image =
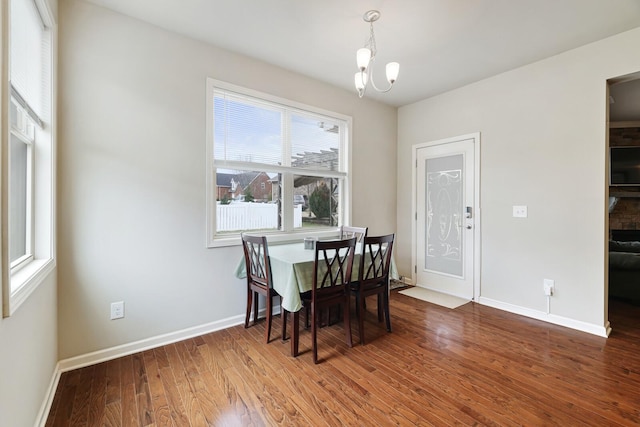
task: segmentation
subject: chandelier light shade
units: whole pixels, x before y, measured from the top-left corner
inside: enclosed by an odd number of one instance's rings
[[[370,81],[372,87],[378,92],[384,93],[389,91],[397,79],[400,65],[396,62],[391,62],[386,65],[386,76],[389,86],[385,89],[379,89],[374,82],[373,73],[373,66],[377,52],[373,24],[376,21],[380,18],[380,12],[376,10],[370,10],[363,15],[363,21],[370,23],[370,34],[363,48],[358,49],[356,53],[356,58],[358,70],[355,74],[355,84],[359,97],[363,97]]]

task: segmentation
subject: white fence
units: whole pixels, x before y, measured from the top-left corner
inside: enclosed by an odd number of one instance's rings
[[[227,231],[269,229],[278,230],[278,204],[272,203],[262,203],[235,202],[225,205],[218,203],[216,213],[217,231]],[[298,228],[302,227],[302,206],[297,204],[294,208],[294,228]]]

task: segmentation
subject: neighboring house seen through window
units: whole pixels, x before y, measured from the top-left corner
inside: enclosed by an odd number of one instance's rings
[[[209,244],[215,246],[215,240],[228,240],[245,231],[259,232],[265,234],[284,235],[296,232],[321,233],[336,229],[345,214],[348,173],[346,157],[350,123],[350,118],[208,79],[209,170],[210,196],[216,196],[209,204]]]

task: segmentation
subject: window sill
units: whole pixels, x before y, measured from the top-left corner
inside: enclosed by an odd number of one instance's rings
[[[339,227],[330,229],[310,231],[312,230],[284,233],[286,232],[274,232],[270,233],[266,232],[261,232],[257,230],[255,232],[249,231],[245,232],[248,234],[264,235],[268,238],[268,243],[281,243],[298,241],[302,241],[307,237],[314,237],[319,239],[334,238],[339,234]],[[224,247],[231,246],[241,246],[241,239],[239,234],[234,234],[227,237],[217,237],[208,243],[208,248]]]
[[[52,258],[47,259],[36,259],[18,271],[11,275],[11,294],[9,302],[9,312],[4,314],[9,316],[13,315],[16,311],[29,297],[56,266],[55,260]]]

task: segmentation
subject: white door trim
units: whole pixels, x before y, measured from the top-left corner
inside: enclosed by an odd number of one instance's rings
[[[474,143],[474,204],[475,208],[474,235],[473,300],[477,301],[481,295],[481,220],[480,187],[480,163],[481,143],[480,132],[469,134],[418,144],[412,146],[412,214],[413,218],[412,223],[412,256],[411,254],[412,267],[411,271],[412,283],[416,285],[417,247],[417,240],[416,236],[417,230],[417,153],[419,149],[445,144],[467,139],[472,139]]]

